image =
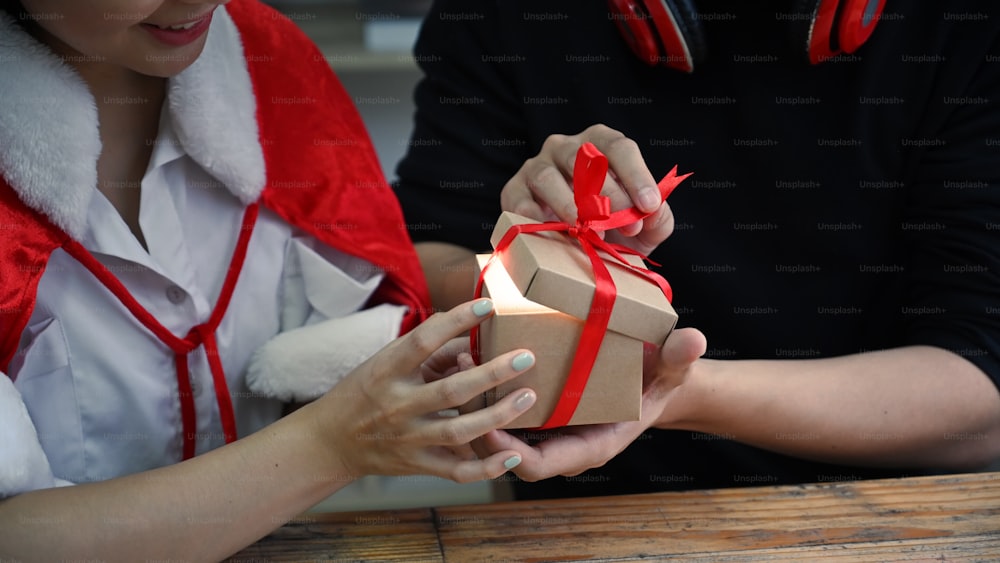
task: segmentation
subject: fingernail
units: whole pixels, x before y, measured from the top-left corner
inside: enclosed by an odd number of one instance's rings
[[[504,467],[508,470],[512,469],[518,466],[522,461],[520,456],[515,455],[504,461]]]
[[[493,309],[493,304],[491,300],[487,299],[482,299],[484,300],[477,301],[472,307],[473,312],[478,316],[482,317],[488,315]]]
[[[534,365],[534,356],[530,353],[525,352],[518,355],[513,359],[511,365],[517,371],[522,371],[527,369]]]
[[[519,411],[524,411],[531,407],[535,403],[536,397],[534,393],[529,391],[526,391],[519,396],[515,401],[514,408]]]
[[[642,210],[649,212],[656,210],[659,206],[661,202],[659,191],[651,187],[645,187],[640,190],[638,194],[638,202]]]

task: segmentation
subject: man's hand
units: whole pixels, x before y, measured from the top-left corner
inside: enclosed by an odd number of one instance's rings
[[[566,427],[544,432],[546,437],[531,445],[520,439],[512,432],[493,430],[484,435],[476,444],[476,450],[482,458],[500,451],[517,451],[523,461],[513,472],[526,481],[535,481],[559,475],[572,476],[591,468],[600,467],[623,450],[648,428],[654,425],[678,398],[681,386],[697,359],[704,354],[707,344],[704,335],[695,328],[676,329],[660,350],[648,345],[645,365],[642,416],[640,421]]]
[[[674,219],[669,205],[662,201],[657,184],[645,163],[637,144],[620,132],[603,125],[593,125],[577,135],[552,135],[547,138],[539,154],[525,162],[521,168],[506,184],[501,193],[501,209],[542,221],[558,220],[569,223],[576,222],[577,210],[573,197],[572,180],[575,161],[580,146],[587,142],[593,143],[608,159],[609,169],[601,194],[610,198],[612,211],[634,207],[650,215],[643,220],[606,233],[609,241],[625,245],[646,256],[670,235],[674,227]]]

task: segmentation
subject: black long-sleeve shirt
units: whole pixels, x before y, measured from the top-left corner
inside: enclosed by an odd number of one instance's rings
[[[872,38],[856,52],[811,67],[791,44],[788,19],[779,6],[731,0],[699,3],[710,58],[690,75],[643,64],[627,49],[604,0],[466,2],[438,1],[425,21],[415,54],[426,75],[415,93],[418,110],[409,152],[398,168],[398,193],[415,240],[445,240],[484,251],[498,211],[500,188],[552,133],[577,133],[593,123],[605,123],[635,140],[657,179],[677,163],[681,172],[695,173],[669,197],[677,222],[674,234],[651,255],[672,285],[680,326],[694,326],[706,333],[712,358],[821,358],[923,343],[959,353],[1000,383],[1000,10],[991,0],[932,3],[889,0]],[[701,434],[651,431],[609,465],[574,479],[554,479],[537,486],[518,485],[520,496],[615,493],[647,490],[859,478],[886,473],[795,460]]]

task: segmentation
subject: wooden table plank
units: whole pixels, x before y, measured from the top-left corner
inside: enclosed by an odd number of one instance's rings
[[[823,563],[884,563],[888,561],[939,562],[996,563],[1000,557],[1000,536],[991,534],[979,536],[967,536],[913,540],[870,542],[785,548],[756,549],[711,553],[658,556],[657,561],[681,561],[693,563],[741,562],[766,561],[770,563],[795,563],[819,561]],[[627,561],[631,559],[615,559],[615,561]]]
[[[258,542],[228,559],[229,563],[297,562],[305,561],[352,562],[379,561],[397,561],[409,563],[443,562],[431,511],[427,509],[389,511],[303,514]]]
[[[718,560],[723,555],[743,561],[793,552],[791,559],[810,559],[831,551],[830,546],[855,546],[870,553],[873,560],[883,560],[889,552],[902,555],[908,548],[914,558],[947,553],[978,542],[987,555],[1000,561],[1000,473],[774,487],[744,488],[530,502],[521,502],[435,509],[437,527],[446,562],[519,560],[530,561],[622,561],[704,554],[707,560]],[[921,552],[922,546],[936,546],[929,552]]]

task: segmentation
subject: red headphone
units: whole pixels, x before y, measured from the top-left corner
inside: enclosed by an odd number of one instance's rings
[[[651,66],[658,64],[691,73],[696,63],[704,62],[706,51],[704,37],[700,20],[691,0],[608,0],[613,19],[632,50],[639,58]],[[794,7],[787,15],[791,25],[791,33],[795,49],[803,53],[810,63],[816,64],[842,53],[852,53],[866,41],[872,33],[883,11],[885,0],[794,0]]]

